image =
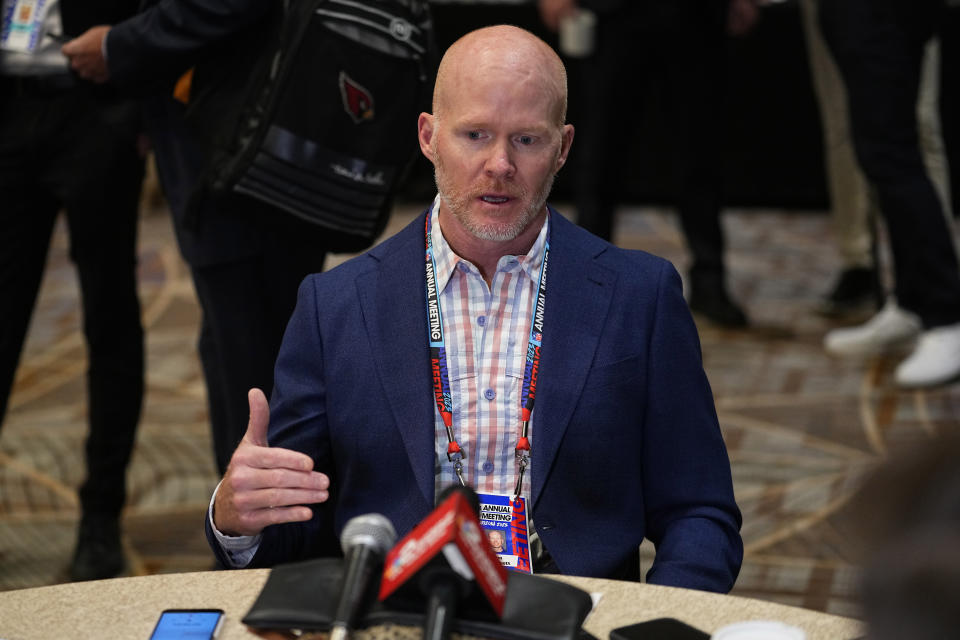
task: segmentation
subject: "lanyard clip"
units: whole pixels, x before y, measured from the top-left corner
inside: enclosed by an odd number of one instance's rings
[[[462,473],[463,469],[462,459],[464,454],[459,444],[455,440],[451,440],[448,445],[447,456],[449,461],[453,463],[455,472],[461,486],[466,486]]]
[[[518,471],[517,480],[514,493],[516,499],[520,497],[522,492],[522,487],[524,475],[529,462],[529,457],[525,454],[527,453],[521,454],[518,448],[517,454],[518,462]]]
[[[529,465],[531,448],[528,437],[529,421],[525,420],[522,423],[522,435],[518,439],[515,449],[515,454],[518,464],[518,472],[517,481],[515,487],[515,497],[519,498],[521,494],[524,475],[526,470]]]

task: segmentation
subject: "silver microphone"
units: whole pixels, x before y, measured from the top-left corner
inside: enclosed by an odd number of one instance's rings
[[[369,587],[371,578],[389,550],[396,542],[397,534],[391,522],[382,514],[372,513],[351,518],[344,527],[340,540],[345,559],[345,573],[330,633],[330,640],[346,640],[356,620],[365,594]]]

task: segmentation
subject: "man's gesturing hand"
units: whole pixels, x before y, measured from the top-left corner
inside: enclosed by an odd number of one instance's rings
[[[250,416],[247,431],[232,457],[216,497],[214,508],[214,524],[219,531],[227,535],[256,535],[269,525],[287,522],[308,521],[312,516],[312,511],[305,505],[324,502],[328,499],[329,480],[327,476],[313,470],[313,461],[308,455],[287,449],[268,447],[266,435],[269,418],[269,406],[263,391],[252,388],[248,394]]]
[[[110,76],[103,50],[103,42],[110,27],[105,25],[101,25],[91,28],[82,35],[67,42],[61,48],[62,53],[69,59],[71,68],[82,78],[98,83],[105,83]]]

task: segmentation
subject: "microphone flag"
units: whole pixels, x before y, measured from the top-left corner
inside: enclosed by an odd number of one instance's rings
[[[426,565],[435,558],[444,558],[451,569],[465,579],[475,581],[498,618],[502,617],[507,587],[507,572],[491,549],[474,510],[463,491],[454,491],[432,512],[391,550],[386,557],[379,595],[379,599],[383,601],[408,582]]]

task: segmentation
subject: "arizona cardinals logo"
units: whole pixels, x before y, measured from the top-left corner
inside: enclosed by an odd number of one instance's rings
[[[343,101],[344,109],[356,123],[373,120],[374,116],[374,102],[373,98],[367,90],[352,79],[342,70],[339,75],[339,85]]]

